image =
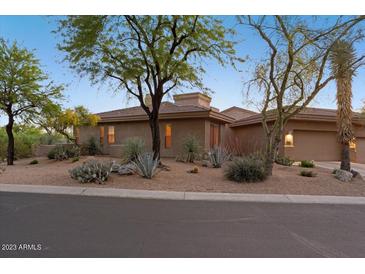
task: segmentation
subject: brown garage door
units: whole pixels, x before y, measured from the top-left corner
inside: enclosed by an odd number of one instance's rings
[[[336,132],[314,131],[310,131],[294,130],[293,134],[294,140],[294,147],[290,148],[286,148],[286,154],[293,159],[298,160],[305,160],[328,161],[336,161],[340,160],[341,156],[341,147],[337,140]]]

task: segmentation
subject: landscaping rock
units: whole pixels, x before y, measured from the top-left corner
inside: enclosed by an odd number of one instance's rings
[[[133,164],[127,163],[129,164],[126,164],[120,165],[118,172],[119,175],[133,175],[135,172],[135,168]]]
[[[188,173],[196,173],[194,174],[199,173],[199,168],[196,166],[195,166],[190,170],[188,170]]]
[[[360,173],[352,169],[351,172],[353,174],[353,178],[358,178],[362,180],[363,179]]]
[[[344,170],[338,169],[337,169],[335,173],[335,178],[336,178],[341,181],[344,182],[350,182],[352,180],[353,176],[354,175],[350,172]]]
[[[121,166],[121,164],[119,164],[113,161],[111,169],[111,172],[115,173],[119,172],[119,170]]]

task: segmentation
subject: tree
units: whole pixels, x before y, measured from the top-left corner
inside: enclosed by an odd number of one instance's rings
[[[46,116],[40,117],[36,120],[33,120],[33,123],[37,124],[47,131],[48,134],[51,134],[55,132],[60,134],[65,137],[69,141],[77,145],[77,137],[74,130],[81,126],[96,126],[100,119],[100,117],[89,112],[84,106],[78,106],[72,109],[70,108],[63,110],[60,108],[54,109],[52,112],[48,112]]]
[[[8,122],[6,126],[6,132],[8,137],[7,160],[7,165],[13,165],[14,157],[14,142],[13,127],[16,118],[25,121],[44,114],[50,109],[56,107],[57,101],[63,97],[61,93],[63,86],[55,86],[52,82],[48,82],[48,77],[40,68],[39,60],[35,58],[34,54],[26,49],[19,47],[15,41],[12,45],[8,45],[6,41],[0,39],[0,110],[4,112],[8,118]]]
[[[72,68],[82,75],[87,74],[94,84],[109,79],[114,80],[118,91],[125,90],[129,97],[135,97],[148,117],[153,143],[154,159],[159,158],[160,150],[159,109],[164,96],[180,87],[190,86],[205,90],[201,76],[204,71],[202,64],[202,59],[207,58],[214,59],[223,65],[228,61],[234,63],[241,60],[235,57],[234,43],[227,40],[227,35],[232,32],[225,28],[220,21],[212,17],[204,16],[71,16],[59,21],[59,27],[57,31],[63,39],[58,48],[65,52]],[[151,108],[144,103],[144,97],[147,93],[151,96]]]
[[[356,59],[355,51],[351,43],[344,40],[339,40],[334,45],[330,54],[331,68],[337,84],[337,115],[338,137],[342,146],[341,161],[341,169],[349,171],[351,170],[350,155],[350,150],[349,143],[354,139],[354,135],[352,127],[352,78],[354,75],[357,67],[352,67]]]
[[[364,16],[348,17],[337,17],[334,23],[324,22],[316,22],[316,17],[308,17],[304,18],[293,16],[263,16],[257,17],[248,16],[239,18],[239,22],[256,32],[269,49],[268,54],[263,63],[257,65],[254,74],[254,78],[248,82],[248,92],[255,88],[254,96],[258,97],[257,91],[262,92],[262,101],[260,105],[262,116],[262,123],[266,138],[266,147],[265,152],[267,173],[271,176],[274,160],[278,153],[284,132],[284,128],[289,119],[305,108],[328,83],[336,78],[329,71],[329,57],[333,47],[337,41],[345,38],[352,43],[362,37],[360,30],[355,31],[356,26],[365,19]],[[356,66],[364,57],[352,61],[351,66]]]

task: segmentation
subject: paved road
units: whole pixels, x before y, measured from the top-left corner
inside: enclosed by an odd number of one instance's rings
[[[130,199],[98,197],[13,193],[0,192],[0,246],[11,249],[15,245],[16,251],[0,251],[0,256],[43,257],[365,257],[365,205],[325,205],[264,203],[180,201]],[[38,249],[41,244],[41,250],[31,250]]]

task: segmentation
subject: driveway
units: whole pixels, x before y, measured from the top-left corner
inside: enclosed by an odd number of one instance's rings
[[[334,161],[322,161],[320,162],[315,162],[316,166],[332,170],[340,167],[340,162]],[[365,176],[365,164],[355,163],[351,163],[351,168],[357,171],[363,176]]]
[[[220,202],[161,200],[134,199],[19,193],[10,193],[0,192],[0,243],[4,246],[4,250],[0,250],[0,257],[365,257],[365,205],[292,204],[280,203]]]

